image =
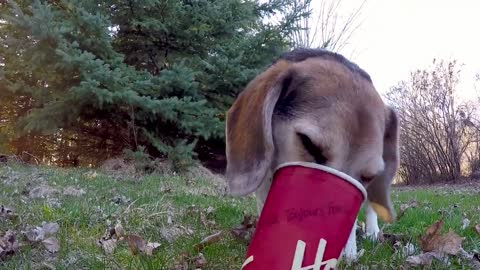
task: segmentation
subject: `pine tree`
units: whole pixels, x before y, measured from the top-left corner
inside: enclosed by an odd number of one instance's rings
[[[302,11],[290,8],[292,1],[278,0],[260,4],[254,1],[230,0],[195,0],[173,1],[168,0],[124,1],[64,1],[58,0],[36,1],[9,1],[0,6],[0,55],[0,95],[3,106],[13,112],[7,119],[25,136],[61,134],[74,141],[93,136],[135,149],[141,145],[147,145],[149,150],[162,155],[187,157],[192,154],[196,141],[222,140],[224,129],[223,114],[235,97],[252,77],[282,51],[288,48],[287,36],[292,29],[291,22],[305,15]],[[268,18],[277,12],[284,14],[283,20],[276,23],[268,22]]]

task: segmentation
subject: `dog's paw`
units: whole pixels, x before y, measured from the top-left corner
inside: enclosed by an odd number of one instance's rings
[[[379,239],[379,236],[380,230],[378,226],[379,225],[375,223],[373,224],[367,224],[366,229],[366,230],[365,234],[367,238],[372,240],[375,241]]]
[[[359,257],[358,254],[356,247],[355,248],[355,249],[350,248],[346,247],[345,246],[344,254],[344,258],[347,264],[351,264],[357,261]]]
[[[347,265],[351,265],[359,261],[360,257],[361,257],[364,255],[365,251],[366,250],[362,249],[361,250],[357,252],[357,250],[351,250],[347,252],[347,251],[345,248],[342,253],[342,256],[343,258],[347,264]]]
[[[348,241],[345,247],[344,246],[343,254],[345,261],[349,264],[353,263],[353,262],[357,261],[358,257],[357,246],[355,241]]]

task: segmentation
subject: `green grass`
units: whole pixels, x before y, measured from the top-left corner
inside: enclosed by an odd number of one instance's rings
[[[0,219],[0,234],[12,228],[25,245],[17,253],[0,263],[0,269],[174,269],[175,262],[181,261],[183,253],[198,254],[192,247],[207,236],[220,230],[229,229],[241,223],[244,213],[255,214],[255,202],[252,197],[236,198],[222,195],[219,188],[206,179],[189,179],[179,176],[148,175],[137,179],[116,179],[100,172],[96,178],[88,178],[86,169],[63,169],[44,167],[29,167],[12,164],[0,167],[0,204],[13,209],[18,216],[17,220]],[[419,202],[419,207],[408,210],[398,222],[390,225],[381,224],[383,232],[407,235],[418,249],[418,238],[428,226],[443,216],[445,220],[444,232],[451,228],[465,239],[462,245],[466,251],[480,250],[480,238],[472,228],[461,229],[463,217],[467,217],[472,225],[480,223],[480,197],[478,192],[461,191],[450,189],[424,189],[413,191],[394,191],[392,196],[397,210],[400,204],[415,199]],[[355,265],[345,266],[342,262],[341,269],[403,269],[415,269],[405,264],[405,255],[387,243],[376,243],[362,238],[359,243],[359,249],[364,249],[365,253]],[[120,220],[126,232],[139,235],[147,241],[161,244],[153,256],[132,255],[128,246],[124,243],[118,245],[113,254],[106,254],[96,243],[108,227],[113,225]],[[201,269],[240,269],[246,249],[245,243],[226,235],[221,241],[208,246],[202,252],[208,263]],[[60,242],[60,251],[51,255],[40,245],[29,244],[21,238],[20,233],[28,225],[40,225],[42,221],[56,222],[61,226],[57,236]],[[76,197],[57,194],[50,196],[56,199],[29,199],[28,190],[41,184],[45,184],[58,189],[71,186],[85,190],[86,194]],[[449,266],[435,261],[430,269],[472,269],[452,257]],[[166,240],[164,231],[179,225],[185,233],[179,235],[171,241]],[[210,208],[215,209],[207,218],[215,223],[206,225],[202,221],[200,212]],[[364,219],[362,210],[360,220]]]

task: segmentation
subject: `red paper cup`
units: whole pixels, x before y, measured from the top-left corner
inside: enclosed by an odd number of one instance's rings
[[[367,199],[366,190],[358,181],[347,175],[332,168],[316,164],[303,162],[297,162],[284,164],[275,170],[273,180],[253,237],[246,254],[246,259],[241,269],[246,270],[264,270],[268,269],[281,270],[315,270],[334,269],[351,232],[362,203]]]

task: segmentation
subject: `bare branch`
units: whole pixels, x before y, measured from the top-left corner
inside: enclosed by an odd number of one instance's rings
[[[292,37],[292,42],[294,47],[309,47],[324,48],[333,51],[340,51],[346,46],[353,35],[359,28],[362,24],[358,21],[367,0],[362,1],[359,6],[350,11],[345,20],[342,20],[341,11],[342,0],[324,0],[318,1],[316,6],[312,6],[313,1],[309,0],[296,0],[297,3],[306,7],[306,9],[313,12],[311,16],[302,20],[297,21],[297,28],[296,32]]]

